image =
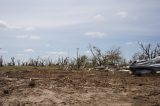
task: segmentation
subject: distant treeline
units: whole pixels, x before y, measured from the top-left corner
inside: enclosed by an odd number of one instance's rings
[[[10,62],[5,63],[3,58],[4,57],[0,56],[0,67],[7,66],[37,66],[35,67],[42,66],[59,66],[64,67],[66,66],[71,67],[75,69],[79,69],[88,67],[92,67],[103,66],[105,67],[109,65],[116,66],[124,66],[128,65],[125,58],[123,57],[122,56],[122,52],[120,49],[120,47],[115,48],[111,48],[110,50],[103,52],[97,47],[95,46],[89,45],[89,50],[93,56],[89,57],[85,55],[79,55],[77,52],[77,56],[76,58],[62,57],[57,60],[59,61],[54,61],[50,58],[43,59],[43,58],[38,57],[35,59],[30,58],[29,61],[16,60],[14,57],[11,57]],[[154,58],[158,56],[160,56],[160,44],[153,45],[149,43],[149,44],[138,43],[140,50],[139,52],[134,54],[130,62],[137,60],[145,60]]]

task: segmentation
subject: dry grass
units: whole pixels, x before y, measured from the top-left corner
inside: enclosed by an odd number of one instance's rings
[[[0,104],[16,105],[16,103],[20,105],[41,105],[54,106],[52,105],[60,106],[64,105],[71,106],[89,106],[87,105],[94,106],[98,106],[96,105],[105,106],[107,105],[112,106],[116,105],[117,106],[139,106],[137,105],[153,106],[160,105],[160,89],[159,91],[160,85],[160,75],[145,75],[140,77],[136,77],[124,72],[116,72],[116,73],[93,71],[88,72],[84,71],[71,71],[65,72],[67,71],[54,70],[54,67],[47,68],[47,67],[16,67],[10,67],[4,71],[0,71],[0,92]],[[10,92],[6,94],[8,95],[4,95],[4,88]]]

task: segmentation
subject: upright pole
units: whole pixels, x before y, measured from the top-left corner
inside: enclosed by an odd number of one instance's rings
[[[0,67],[3,67],[3,59],[1,55],[0,58]],[[0,50],[2,49],[1,47]]]
[[[79,70],[79,64],[78,60],[79,56],[79,48],[77,48],[77,70]]]

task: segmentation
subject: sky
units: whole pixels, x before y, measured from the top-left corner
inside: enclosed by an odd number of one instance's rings
[[[81,55],[83,54],[90,55],[88,48],[89,44],[90,44],[99,48],[104,52],[112,48],[120,47],[123,55],[126,59],[130,59],[135,52],[139,51],[138,42],[149,43],[159,43],[160,37],[160,0],[0,0],[0,55],[6,58],[10,58],[12,55],[18,59],[25,59],[31,57],[35,58],[39,56],[45,58],[49,57],[54,58],[65,56],[74,57],[76,56],[76,48],[80,48],[79,51]]]

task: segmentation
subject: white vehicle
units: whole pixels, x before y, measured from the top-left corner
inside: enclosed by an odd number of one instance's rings
[[[129,69],[131,70],[132,74],[139,75],[149,73],[158,73],[160,70],[160,57],[156,57],[158,58],[151,59],[147,61],[135,61],[135,62],[131,64]]]

